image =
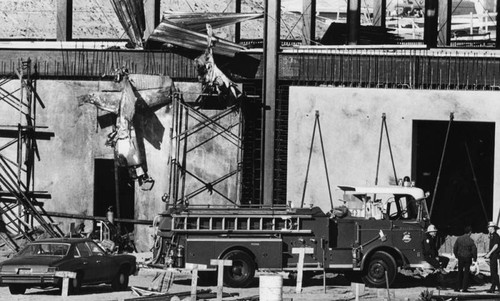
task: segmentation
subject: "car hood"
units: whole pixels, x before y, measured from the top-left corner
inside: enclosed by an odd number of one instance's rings
[[[60,256],[32,256],[30,257],[15,257],[0,263],[2,273],[3,272],[17,272],[17,268],[31,268],[33,272],[47,272],[47,267],[52,266],[56,264],[64,258]]]

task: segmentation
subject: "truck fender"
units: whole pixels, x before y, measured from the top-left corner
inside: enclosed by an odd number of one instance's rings
[[[236,245],[237,246],[232,246],[225,249],[219,254],[218,259],[222,259],[224,256],[225,255],[231,251],[236,250],[244,251],[254,259],[255,259],[255,254],[249,249],[245,247]]]
[[[382,247],[377,247],[369,250],[363,257],[361,261],[361,270],[363,270],[366,265],[367,262],[375,252],[379,251],[383,251],[389,253],[395,260],[398,264],[399,266],[400,262],[403,267],[406,263],[406,261],[405,257],[400,249],[398,248],[393,247],[389,246],[380,246]]]

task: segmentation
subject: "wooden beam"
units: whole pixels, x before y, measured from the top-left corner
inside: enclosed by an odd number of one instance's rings
[[[302,41],[304,45],[314,45],[315,38],[316,38],[315,34],[316,24],[316,0],[303,0],[303,11],[302,9],[303,16],[302,37]]]
[[[72,40],[73,11],[73,0],[57,0],[56,7],[57,5],[56,24],[56,37],[58,41],[68,41]]]
[[[348,45],[357,45],[359,38],[360,23],[360,19],[361,9],[360,11],[361,1],[359,0],[347,0],[347,11],[348,9],[347,15],[348,37],[347,41]]]
[[[438,19],[438,9],[439,5],[438,4],[439,0],[425,0],[424,26],[424,42],[429,48],[433,48],[437,46]]]
[[[144,35],[144,40],[148,40],[147,39],[156,27],[160,24],[161,16],[161,10],[160,8],[161,0],[143,0],[144,2],[144,7],[145,21],[146,25]]]
[[[42,213],[42,215],[53,217],[66,218],[73,219],[92,220],[99,221],[103,221],[107,220],[106,217],[91,216],[79,214],[62,213],[58,212],[44,212],[46,213]],[[140,220],[121,218],[115,218],[115,221],[118,222],[128,223],[135,224],[151,225],[153,221],[151,220]]]
[[[449,46],[451,38],[451,27],[452,15],[451,17],[452,12],[451,7],[452,9],[452,0],[441,0],[438,9],[439,13],[438,16],[438,46]]]
[[[373,0],[373,24],[374,26],[378,26],[384,28],[386,27],[386,7],[387,5],[386,0]]]
[[[261,203],[265,205],[272,205],[274,194],[274,183],[275,123],[277,87],[278,67],[278,54],[280,42],[280,4],[281,0],[265,0],[264,45],[264,68],[263,91],[263,101],[264,101],[262,130],[263,129],[261,154]]]

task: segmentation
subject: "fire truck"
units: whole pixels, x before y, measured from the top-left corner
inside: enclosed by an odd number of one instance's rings
[[[429,221],[426,199],[427,195],[420,188],[397,186],[382,187],[378,186],[370,187],[338,186],[343,195],[342,205],[326,213],[318,207],[294,208],[290,206],[222,208],[218,207],[178,206],[170,208],[159,216],[153,252],[155,265],[183,268],[186,263],[206,265],[210,271],[210,259],[232,259],[232,266],[224,269],[224,284],[233,287],[245,287],[250,284],[258,271],[276,271],[295,272],[298,268],[300,258],[295,249],[306,248],[313,252],[304,256],[301,268],[305,271],[331,272],[360,275],[366,284],[376,287],[384,287],[387,281],[392,284],[400,268],[416,268],[425,265],[421,249],[421,242]]]

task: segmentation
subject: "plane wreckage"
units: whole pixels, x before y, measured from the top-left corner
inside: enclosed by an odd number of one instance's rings
[[[125,67],[115,71],[114,78],[116,90],[98,91],[76,97],[81,105],[87,103],[95,106],[100,110],[115,116],[116,120],[112,131],[108,136],[106,145],[113,147],[115,159],[119,166],[127,167],[132,178],[137,180],[143,190],[151,190],[155,182],[148,172],[143,141],[138,137],[137,132],[142,130],[144,118],[140,118],[149,110],[156,109],[171,104],[173,98],[183,93],[176,88],[171,78],[167,76],[160,76],[160,83],[157,76],[129,74]],[[237,85],[222,72],[215,63],[214,54],[230,57],[247,48],[232,42],[219,39],[213,35],[212,25],[218,28],[246,20],[254,19],[263,16],[259,14],[206,13],[172,14],[167,13],[160,24],[147,40],[165,43],[192,51],[204,51],[194,59],[194,64],[197,71],[198,79],[202,86],[202,95],[216,95],[219,103],[225,106],[234,104],[242,99],[242,93],[237,89]],[[132,43],[137,46],[142,47],[145,43],[139,38],[144,32],[143,22],[120,10],[121,6],[114,6],[121,24],[132,24],[127,32]],[[134,22],[127,22],[133,18]]]

